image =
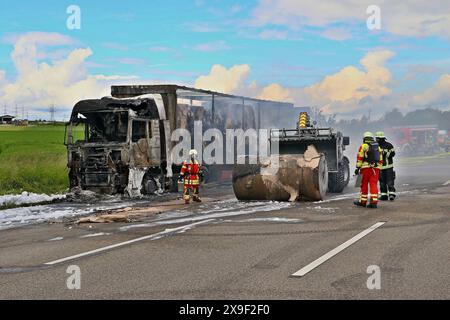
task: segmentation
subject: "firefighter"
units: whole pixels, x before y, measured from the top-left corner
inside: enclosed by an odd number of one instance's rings
[[[394,201],[396,197],[396,190],[394,185],[395,179],[395,173],[394,168],[393,159],[395,155],[395,150],[393,145],[387,141],[384,132],[380,131],[376,133],[376,140],[382,150],[383,162],[381,168],[379,182],[380,180],[380,191],[381,195],[379,200],[385,201],[389,200]]]
[[[197,155],[197,150],[193,149],[189,151],[189,161],[184,161],[180,173],[180,178],[184,180],[184,185],[183,198],[186,204],[190,204],[190,190],[192,190],[192,195],[193,201],[197,202],[201,202],[199,195],[201,168],[199,163],[196,159]]]
[[[354,205],[371,208],[377,208],[378,198],[378,183],[381,164],[382,166],[382,152],[375,140],[371,132],[365,132],[362,145],[359,147],[355,172],[355,175],[361,174],[362,175],[360,191],[360,199],[354,202]],[[369,186],[370,188],[370,202],[368,205],[369,195]]]

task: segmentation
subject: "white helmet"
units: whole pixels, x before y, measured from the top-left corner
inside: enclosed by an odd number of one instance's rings
[[[195,149],[191,149],[189,152],[189,156],[193,157],[197,156],[198,153]]]

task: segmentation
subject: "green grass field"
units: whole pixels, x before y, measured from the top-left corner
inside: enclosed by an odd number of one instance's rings
[[[68,186],[68,179],[66,166],[67,160],[66,149],[64,145],[64,125],[46,125],[30,126],[28,127],[4,126],[0,126],[0,195],[20,193],[24,191],[49,194],[63,192],[67,190]]]

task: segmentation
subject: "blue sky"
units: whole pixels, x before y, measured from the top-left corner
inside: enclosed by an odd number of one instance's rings
[[[155,79],[168,82],[193,84],[199,76],[208,74],[213,65],[219,64],[227,68],[237,65],[247,64],[251,69],[246,82],[256,81],[261,88],[274,82],[283,87],[303,87],[312,85],[348,66],[362,67],[359,62],[369,51],[388,50],[396,53],[384,63],[394,78],[388,86],[396,92],[420,92],[430,87],[444,74],[450,73],[450,45],[448,36],[439,32],[426,34],[410,35],[389,22],[390,28],[377,31],[367,31],[365,18],[367,14],[362,10],[360,19],[343,15],[335,21],[327,17],[323,23],[312,22],[315,12],[306,17],[298,16],[292,21],[288,11],[286,22],[274,19],[261,22],[258,15],[270,1],[222,1],[218,0],[150,1],[46,1],[2,1],[0,7],[0,70],[5,70],[7,81],[13,81],[17,74],[11,55],[18,37],[29,32],[51,32],[71,37],[75,41],[69,45],[41,47],[46,54],[38,61],[50,63],[62,58],[76,48],[90,48],[93,52],[84,62],[89,74],[135,76],[141,79]],[[73,3],[81,8],[81,30],[68,30],[66,26],[66,8]],[[344,33],[330,38],[326,32],[340,29]],[[293,1],[283,0],[291,5]]]

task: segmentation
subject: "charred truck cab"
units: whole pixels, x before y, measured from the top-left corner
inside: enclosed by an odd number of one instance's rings
[[[104,98],[97,100],[86,100],[78,102],[74,108],[69,122],[66,126],[66,143],[68,150],[68,160],[70,188],[79,187],[84,190],[90,190],[101,193],[125,193],[134,196],[144,193],[153,193],[166,188],[166,177],[165,165],[164,141],[160,141],[164,135],[165,113],[162,98],[155,95],[148,95],[133,99]]]
[[[194,134],[194,123],[201,121],[203,133],[210,128],[215,128],[225,133],[227,129],[265,129],[285,127],[298,112],[291,103],[269,101],[174,85],[125,85],[111,87],[111,97],[80,101],[74,106],[70,120],[66,127],[65,144],[67,145],[70,188],[79,188],[107,194],[127,194],[131,197],[177,190],[177,179],[181,164],[173,163],[171,153],[176,142],[170,140],[174,129],[185,129]],[[209,181],[231,180],[232,165],[226,165],[222,160],[221,164],[209,164],[207,169]]]

